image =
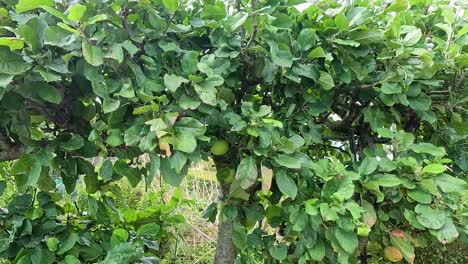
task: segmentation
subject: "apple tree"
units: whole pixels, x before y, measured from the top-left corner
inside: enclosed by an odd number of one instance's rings
[[[315,261],[326,263],[367,263],[369,243],[380,245],[388,259],[414,262],[414,247],[433,241],[442,245],[458,239],[467,241],[467,101],[468,29],[464,1],[406,0],[315,1],[305,7],[302,0],[238,0],[234,1],[120,0],[55,1],[51,0],[1,0],[0,7],[0,161],[12,164],[8,175],[14,178],[18,190],[2,223],[0,254],[5,258],[26,263],[39,259],[45,264],[56,261],[113,262],[103,252],[116,247],[125,256],[116,263],[136,262],[135,247],[126,243],[121,246],[83,235],[84,227],[58,225],[56,219],[70,209],[57,203],[54,179],[61,178],[68,193],[72,193],[79,179],[83,180],[90,195],[89,210],[105,226],[110,214],[117,215],[114,227],[129,222],[112,203],[109,184],[125,178],[135,187],[142,181],[149,185],[156,176],[175,187],[181,183],[191,163],[212,158],[215,164],[222,196],[205,210],[207,220],[219,223],[215,263],[309,263]],[[99,156],[104,162],[96,167],[88,160]],[[128,236],[119,231],[111,237],[127,240]],[[149,162],[141,162],[141,155],[149,156]],[[149,232],[155,228],[146,226],[143,231]]]

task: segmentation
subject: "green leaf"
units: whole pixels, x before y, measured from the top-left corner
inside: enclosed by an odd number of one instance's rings
[[[183,133],[176,133],[175,137],[176,139],[174,143],[175,150],[176,149],[186,153],[190,153],[194,152],[197,146],[197,142],[195,138],[192,134],[188,133],[185,133],[181,132]]]
[[[271,256],[275,259],[281,261],[285,260],[287,256],[287,252],[288,248],[285,244],[279,244],[281,245],[277,245],[268,247],[268,250]]]
[[[102,164],[99,170],[99,174],[103,180],[108,180],[112,179],[113,171],[113,164],[111,160],[107,159],[102,163]]]
[[[154,223],[148,223],[150,224],[145,224],[140,227],[137,231],[137,235],[140,236],[157,236],[161,230],[161,227],[158,225]]]
[[[150,158],[150,168],[148,172],[148,174],[145,178],[146,188],[147,190],[148,188],[153,181],[155,177],[156,177],[159,170],[160,164],[160,159],[158,155],[154,153],[151,153],[149,154]]]
[[[179,104],[182,109],[189,109],[193,110],[198,108],[200,106],[201,102],[185,94],[181,94],[183,95],[179,98]]]
[[[427,228],[434,229],[440,229],[445,223],[445,215],[443,211],[436,210],[430,207],[429,205],[424,205],[420,204],[415,207],[416,217],[418,222],[422,225]]]
[[[358,42],[362,44],[368,44],[377,43],[382,41],[382,32],[379,30],[375,29],[372,29],[368,30],[363,30],[355,31],[351,32],[348,34],[350,39]]]
[[[43,10],[54,16],[63,20],[63,21],[67,21],[68,20],[67,15],[66,15],[62,12],[55,9],[51,7],[42,5],[42,6],[39,7],[43,9]]]
[[[35,89],[37,89],[37,93],[40,98],[48,102],[55,104],[60,104],[62,100],[62,96],[58,89],[46,83],[40,82],[41,83],[36,83],[36,85]]]
[[[50,251],[54,251],[57,250],[59,242],[60,241],[56,238],[54,237],[50,237],[48,238],[47,238],[46,242],[47,246]]]
[[[403,40],[403,44],[406,46],[412,46],[416,44],[420,39],[422,37],[422,33],[421,29],[417,28],[409,31]]]
[[[130,56],[134,56],[139,50],[139,48],[134,45],[130,40],[123,41],[120,45],[128,52]]]
[[[240,223],[236,221],[233,226],[232,229],[232,241],[236,248],[240,250],[246,249],[248,241],[247,240],[247,234],[245,228]]]
[[[137,251],[134,245],[133,245],[129,243],[122,243],[107,252],[107,255],[103,262],[104,263],[131,263],[131,260],[134,255]]]
[[[54,4],[54,0],[19,0],[18,4],[16,6],[16,11],[17,13],[21,13],[35,9],[40,7],[41,6],[46,6],[53,7],[55,3]]]
[[[168,158],[164,158],[166,159],[161,159],[160,164],[160,171],[162,178],[163,176],[164,181],[171,185],[171,186],[178,187],[181,183],[185,174],[184,171],[180,173],[178,173],[173,169],[171,167],[170,162]]]
[[[106,14],[100,14],[95,16],[94,16],[88,19],[86,19],[86,21],[87,22],[83,23],[83,27],[84,26],[96,24],[98,22],[103,21],[109,18],[108,17]]]
[[[56,253],[59,255],[61,255],[68,251],[72,249],[76,242],[78,238],[78,235],[75,233],[71,233],[70,235],[66,237],[66,239],[62,242],[60,244]]]
[[[177,10],[178,8],[178,0],[162,0],[164,6],[169,9],[169,10],[173,12]]]
[[[409,197],[419,203],[425,204],[429,204],[432,202],[432,198],[431,194],[428,193],[419,188],[417,188],[415,189],[406,191],[408,192],[408,197]]]
[[[403,183],[403,180],[401,179],[397,176],[393,174],[379,174],[374,176],[373,176],[370,181],[369,181],[364,185],[367,186],[376,185],[384,187],[394,187],[399,185]]]
[[[68,141],[62,142],[60,143],[60,147],[65,150],[70,151],[76,150],[81,148],[84,144],[84,140],[83,139],[80,135],[72,134],[70,139]]]
[[[258,175],[258,173],[256,161],[254,157],[250,156],[247,157],[242,159],[239,164],[237,170],[235,178],[240,182],[240,185],[242,189],[246,189],[253,185],[257,179]]]
[[[119,175],[127,178],[130,183],[132,187],[136,187],[140,181],[141,179],[141,174],[139,170],[139,169],[131,167],[125,162],[121,160],[117,160],[114,164],[114,172]]]
[[[66,257],[65,255],[64,262],[62,263],[67,264],[79,264],[81,263],[75,256],[71,255],[67,255]]]
[[[425,166],[422,171],[423,173],[438,174],[445,172],[446,168],[446,166],[442,164],[433,163]]]
[[[112,248],[120,244],[124,243],[128,240],[129,236],[129,234],[127,230],[120,228],[118,228],[113,230],[110,241],[111,243],[111,248]]]
[[[462,179],[456,178],[447,174],[444,173],[434,178],[436,184],[442,192],[462,195],[466,190],[468,188],[468,184]]]
[[[442,147],[437,147],[430,143],[420,143],[416,144],[413,144],[408,148],[417,153],[425,153],[429,154],[433,156],[442,156],[446,155],[445,149]]]
[[[11,51],[18,49],[22,49],[24,46],[24,41],[21,39],[16,38],[12,37],[1,37],[0,40],[0,46],[5,46],[9,47]]]
[[[221,2],[216,2],[216,4],[207,4],[210,2],[207,2],[204,6],[201,12],[200,17],[203,19],[213,19],[217,21],[221,20],[227,16],[224,4]]]
[[[308,253],[311,258],[316,261],[322,261],[326,254],[324,242],[322,240],[318,239],[316,243],[312,249],[308,249]]]
[[[140,134],[142,129],[142,126],[138,125],[133,125],[135,126],[132,126],[125,131],[124,138],[125,144],[128,146],[135,146],[139,143],[140,143],[141,138]]]
[[[293,179],[287,175],[284,171],[279,171],[279,172],[275,174],[275,181],[278,187],[282,193],[290,197],[294,200],[297,194],[297,190],[298,190],[297,186]]]
[[[322,48],[323,47],[317,47],[311,51],[308,55],[307,57],[310,58],[320,58],[324,57],[323,58],[327,57],[327,56]]]
[[[454,225],[451,217],[446,217],[445,223],[443,227],[436,232],[436,236],[438,240],[439,241],[444,244],[450,243],[454,241],[458,238],[459,234],[459,233]]]
[[[0,74],[17,75],[25,72],[29,69],[33,66],[23,60],[21,56],[16,53],[10,52],[9,48],[0,46]]]
[[[86,11],[86,6],[79,4],[77,4],[69,8],[69,10],[68,19],[76,21],[80,21]]]
[[[315,81],[317,81],[319,77],[319,72],[317,68],[312,64],[298,64],[294,66],[293,65],[292,72],[293,72],[298,75],[307,77]]]
[[[360,43],[356,41],[350,40],[335,39],[331,41],[333,42],[340,45],[355,47],[359,47],[360,45]]]
[[[40,177],[42,168],[41,167],[41,163],[37,161],[33,163],[33,165],[27,179],[26,184],[26,185],[30,186],[35,187]]]
[[[82,42],[82,49],[83,55],[86,61],[90,64],[94,66],[99,66],[103,64],[104,62],[104,55],[102,51],[101,47],[91,45],[86,42]]]
[[[417,111],[426,111],[430,109],[431,105],[432,102],[430,97],[427,95],[423,93],[421,93],[416,97],[410,97],[407,99],[411,108]]]
[[[181,63],[182,70],[187,74],[191,74],[197,69],[198,59],[198,53],[194,51],[189,51],[185,53],[182,58]]]
[[[372,107],[368,107],[363,110],[364,116],[364,121],[369,122],[371,127],[373,131],[375,131],[385,125],[385,113],[377,107],[370,106]]]
[[[289,156],[291,155],[281,154],[277,154],[274,158],[274,160],[280,165],[289,168],[293,169],[297,169],[301,168],[301,161],[295,157]]]
[[[354,193],[354,186],[351,179],[347,177],[343,179],[339,179],[333,178],[326,182],[322,189],[322,196],[325,197],[342,202],[352,197]]]
[[[169,158],[170,164],[172,169],[174,169],[179,174],[185,165],[188,159],[187,160],[187,156],[180,151],[176,151],[176,152],[172,154]]]
[[[306,51],[310,49],[314,46],[315,46],[316,40],[316,35],[315,30],[314,30],[310,28],[306,28],[301,31],[297,39],[299,47],[301,50],[302,51]]]
[[[45,45],[49,45],[61,47],[65,47],[71,44],[76,38],[76,36],[65,30],[59,27],[55,26],[49,26],[46,30],[44,34],[44,43]]]
[[[347,252],[351,254],[355,253],[356,250],[358,246],[358,239],[357,234],[351,231],[346,231],[340,228],[335,228],[334,231],[334,235],[340,246]]]
[[[402,89],[400,84],[398,83],[393,83],[385,82],[382,84],[381,91],[382,93],[387,94],[398,94],[402,92]]]
[[[361,163],[358,170],[358,173],[362,175],[368,175],[375,171],[377,168],[379,163],[376,158],[372,157],[366,157]]]
[[[392,4],[385,9],[385,12],[399,12],[407,9],[408,1],[406,0],[394,0]]]
[[[267,40],[268,45],[270,46],[270,50],[272,61],[277,65],[283,67],[290,67],[292,66],[293,58],[288,46],[284,44],[280,43],[279,44],[274,41],[270,40]]]
[[[121,45],[119,44],[113,44],[110,48],[108,52],[105,57],[114,59],[120,63],[122,63],[124,58],[123,50]]]
[[[109,113],[115,111],[119,108],[120,104],[120,100],[109,98],[111,97],[105,97],[103,101],[103,109],[104,113]]]
[[[335,17],[334,21],[336,26],[341,30],[339,31],[344,31],[348,30],[349,26],[349,21],[347,17],[342,13],[340,13]]]
[[[72,27],[67,24],[60,22],[59,23],[58,21],[57,26],[67,31],[77,35],[79,36],[81,34],[80,31]]]
[[[206,128],[201,122],[193,118],[189,117],[185,117],[183,118],[182,118],[174,124],[174,127],[177,131],[182,132],[186,132],[191,134],[196,137],[201,136],[205,134]]]
[[[175,93],[178,87],[180,87],[181,84],[184,83],[188,82],[188,80],[182,77],[176,75],[170,74],[165,74],[164,79],[164,83],[167,89],[173,93]]]
[[[8,75],[0,73],[0,100],[2,99],[4,94],[5,90],[4,88],[8,86],[12,81],[14,77],[14,75]]]
[[[244,24],[248,17],[248,13],[244,12],[237,12],[235,15],[227,17],[226,25],[227,24],[229,28],[230,33],[234,31]]]
[[[328,90],[332,89],[335,85],[332,77],[329,73],[322,71],[320,71],[320,74],[319,83],[324,90]]]

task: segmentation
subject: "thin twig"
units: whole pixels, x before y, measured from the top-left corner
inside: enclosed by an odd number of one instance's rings
[[[171,17],[170,17],[168,22],[164,30],[163,31],[162,35],[163,33],[163,35],[167,33],[167,31],[175,16],[176,12],[172,13]]]
[[[245,48],[243,49],[245,50],[249,48],[253,42],[255,37],[256,37],[257,30],[258,26],[257,27],[256,12],[256,8],[257,0],[252,0],[252,8],[251,6],[252,11],[253,27],[252,35],[251,36]]]
[[[457,91],[458,91],[458,87],[459,89],[462,84],[463,84],[464,80],[468,73],[468,71],[465,71],[458,79],[458,80],[455,84],[454,90]]]
[[[79,31],[81,35],[86,42],[91,45],[94,45],[90,38],[87,36],[83,28],[80,25],[79,30]]]

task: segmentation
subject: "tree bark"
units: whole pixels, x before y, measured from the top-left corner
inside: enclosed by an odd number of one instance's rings
[[[24,151],[24,147],[21,144],[13,142],[7,138],[4,134],[0,132],[0,162],[15,160],[19,158],[20,158]]]
[[[230,220],[222,222],[218,223],[218,236],[215,256],[214,259],[214,264],[233,264],[237,254],[235,247],[232,241],[231,237],[233,222]]]
[[[237,254],[236,249],[231,239],[232,235],[232,231],[233,221],[231,220],[223,221],[219,220],[218,227],[218,235],[215,255],[214,260],[214,264],[233,264],[235,260]],[[232,155],[228,155],[225,157],[213,157],[217,171],[226,168],[233,167],[232,164],[235,164],[235,157]],[[229,195],[230,189],[230,185],[219,181],[219,187],[222,195],[221,200],[226,199]]]

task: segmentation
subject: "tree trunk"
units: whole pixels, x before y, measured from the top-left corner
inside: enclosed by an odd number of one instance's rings
[[[221,222],[221,218],[218,227],[218,235],[217,242],[216,251],[214,259],[214,264],[233,264],[235,260],[237,253],[234,245],[231,238],[232,236],[232,231],[233,221],[230,220]],[[233,167],[232,164],[236,162],[227,157],[222,158],[218,157],[213,157],[217,171],[221,170],[222,168],[226,168]],[[219,187],[221,192],[222,198],[221,200],[224,200],[224,198],[228,197],[230,190],[230,185],[219,181]]]
[[[215,256],[214,261],[215,264],[233,264],[236,257],[236,250],[231,239],[232,221],[226,221],[218,223],[218,236]]]

